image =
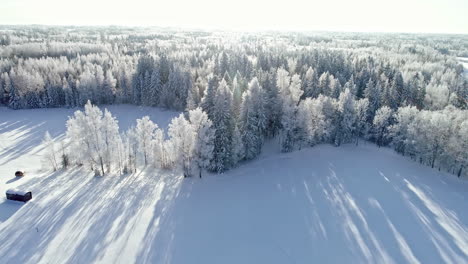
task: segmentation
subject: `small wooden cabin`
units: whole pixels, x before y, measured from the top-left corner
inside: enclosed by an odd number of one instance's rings
[[[12,189],[10,189],[6,191],[6,196],[8,200],[12,200],[26,202],[32,199],[32,193],[30,192],[25,192]]]

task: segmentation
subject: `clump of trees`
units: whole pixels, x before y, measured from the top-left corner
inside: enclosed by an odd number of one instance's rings
[[[152,166],[157,168],[168,169],[181,168],[186,176],[198,175],[202,178],[202,171],[208,169],[213,156],[213,143],[214,131],[212,127],[212,123],[201,109],[197,108],[188,112],[188,119],[182,114],[172,120],[168,130],[168,135],[146,116],[136,120],[137,125],[124,132],[119,132],[118,122],[107,109],[103,110],[89,102],[84,106],[84,111],[78,110],[67,122],[67,129],[65,141],[69,142],[67,153],[68,163],[87,167],[97,175],[103,175],[115,172],[123,174],[134,172],[140,167]],[[56,149],[49,145],[54,143],[46,132],[45,141],[48,160],[55,170],[59,167],[57,160],[59,154]]]

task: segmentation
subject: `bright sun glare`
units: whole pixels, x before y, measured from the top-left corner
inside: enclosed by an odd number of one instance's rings
[[[306,1],[302,0],[276,1],[261,0],[257,1],[244,0],[230,1],[202,0],[195,1],[181,0],[162,1],[136,0],[131,1],[107,0],[96,1],[92,0],[73,1],[55,0],[2,0],[0,24],[39,24],[62,25],[116,25],[139,26],[159,26],[250,31],[255,30],[284,30],[307,31],[322,30],[331,31],[384,32],[458,33],[468,34],[468,24],[466,14],[468,7],[468,0],[414,0],[410,1],[400,0],[389,1],[355,0],[338,0]]]

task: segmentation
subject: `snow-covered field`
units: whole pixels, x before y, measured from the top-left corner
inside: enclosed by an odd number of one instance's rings
[[[0,107],[0,253],[0,263],[461,263],[468,263],[468,212],[466,208],[468,183],[453,176],[420,165],[385,148],[379,149],[372,144],[348,145],[339,148],[323,145],[287,154],[278,154],[274,142],[269,143],[260,158],[221,175],[211,175],[203,178],[183,179],[178,175],[148,169],[132,175],[97,178],[86,172],[76,169],[51,174],[40,168],[41,140],[46,130],[56,137],[64,133],[66,117],[74,111],[63,109],[13,111]],[[119,118],[121,130],[133,124],[136,118],[149,114],[154,121],[164,128],[177,113],[133,106],[110,106],[110,111]],[[33,192],[33,200],[25,204],[4,200],[4,191],[13,186]],[[17,180],[12,175],[17,168],[24,168],[28,173],[25,178]]]

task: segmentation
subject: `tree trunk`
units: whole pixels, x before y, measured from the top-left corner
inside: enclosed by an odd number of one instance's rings
[[[459,179],[461,177],[462,169],[463,169],[463,165],[461,165],[457,175]]]
[[[100,162],[102,175],[103,177],[105,173],[104,170],[104,166],[102,157],[100,157]]]

